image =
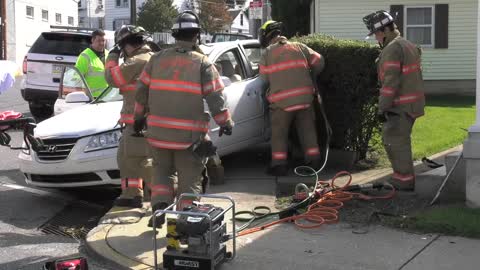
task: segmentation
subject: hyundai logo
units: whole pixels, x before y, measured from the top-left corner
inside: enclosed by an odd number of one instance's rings
[[[48,152],[51,153],[55,153],[57,149],[57,146],[55,145],[52,145],[48,146]]]
[[[64,58],[62,56],[58,56],[54,58],[57,60],[63,60]]]

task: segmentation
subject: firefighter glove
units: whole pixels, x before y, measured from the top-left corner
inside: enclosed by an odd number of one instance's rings
[[[121,49],[118,44],[116,45],[111,49],[109,53],[112,54],[112,53],[120,55],[121,51]]]
[[[385,117],[385,113],[381,113],[383,114],[378,114],[377,116],[379,121],[382,123],[386,122],[387,120],[386,115]]]
[[[228,136],[232,135],[232,128],[233,130],[232,126],[227,124],[227,125],[220,127],[219,133],[219,137],[220,137],[224,134]]]
[[[146,123],[146,118],[144,117],[136,119],[135,119],[133,127],[136,134],[140,134],[145,127]]]

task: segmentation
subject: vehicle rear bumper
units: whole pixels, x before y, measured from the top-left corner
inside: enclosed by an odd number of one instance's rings
[[[54,103],[58,96],[58,90],[53,89],[49,88],[42,89],[40,88],[30,88],[26,87],[21,89],[22,97],[27,101],[42,101],[52,103]]]

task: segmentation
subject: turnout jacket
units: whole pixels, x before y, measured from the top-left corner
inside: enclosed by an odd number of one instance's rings
[[[219,126],[233,125],[227,105],[226,99],[223,94],[224,85],[216,68],[200,50],[194,42],[177,41],[175,47],[163,50],[153,55],[141,74],[136,95],[136,110],[135,115],[137,119],[143,117],[144,108],[148,106],[149,112],[147,118],[147,128],[146,136],[148,141],[153,147],[178,150],[188,149],[194,142],[205,139],[209,129],[210,114]],[[209,112],[204,108],[204,100],[207,104]]]
[[[279,37],[276,42],[267,47],[261,58],[260,65],[260,75],[264,81],[268,83],[270,87],[267,93],[267,98],[273,108],[278,107],[286,111],[293,111],[307,108],[311,105],[315,91],[314,83],[311,76],[315,77],[324,69],[324,60],[322,56],[305,45],[300,43],[290,42],[284,37]]]
[[[132,55],[125,58],[123,63],[119,66],[119,59],[120,55],[116,53],[109,53],[106,63],[105,78],[109,85],[120,88],[120,92],[123,96],[123,103],[120,120],[119,122],[132,125],[134,121],[135,94],[137,86],[137,82],[143,69],[153,54],[152,51],[148,45],[144,45],[135,51],[134,51]]]
[[[425,98],[424,97],[424,86],[421,67],[421,51],[413,43],[401,37],[399,32],[397,30],[386,36],[385,46],[377,60],[377,67],[378,75],[381,86],[379,101],[379,113],[392,112],[397,113],[404,112],[415,118],[424,115]]]

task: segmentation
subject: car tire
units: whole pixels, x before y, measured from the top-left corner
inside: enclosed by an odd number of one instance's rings
[[[48,118],[52,116],[54,112],[54,103],[49,102],[43,103],[33,101],[29,103],[29,108],[32,115],[38,120],[43,120]]]

